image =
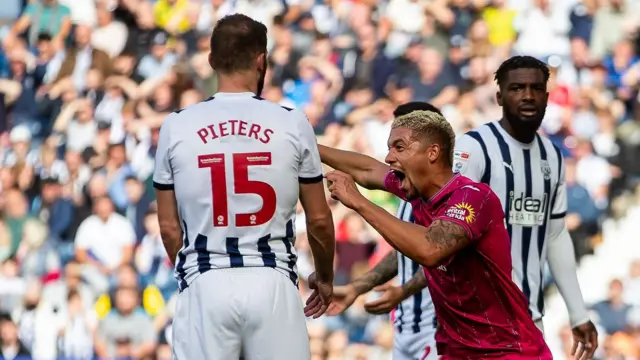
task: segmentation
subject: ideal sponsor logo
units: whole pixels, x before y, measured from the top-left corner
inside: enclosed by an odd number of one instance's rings
[[[542,199],[531,197],[526,197],[524,193],[515,194],[514,192],[511,192],[509,202],[509,223],[512,224],[531,227],[532,226],[539,226],[543,224],[546,214],[545,210],[548,205],[548,195],[545,193]]]

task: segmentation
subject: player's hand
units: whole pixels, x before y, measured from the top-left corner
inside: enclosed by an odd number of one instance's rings
[[[359,201],[364,198],[357,188],[353,177],[345,173],[338,171],[332,171],[326,174],[327,186],[332,198],[341,202],[347,207],[353,209]]]
[[[574,359],[582,360],[591,359],[596,351],[598,344],[598,336],[597,331],[594,325],[591,321],[577,326],[572,329],[573,337],[573,345],[571,354],[576,357]]]
[[[373,290],[384,291],[382,295],[377,299],[373,301],[365,303],[364,307],[366,311],[372,314],[379,315],[388,313],[397,307],[397,306],[403,299],[404,294],[402,288],[397,286],[382,286]]]
[[[359,295],[353,285],[349,284],[344,286],[338,286],[334,288],[333,296],[333,300],[329,307],[327,311],[327,315],[331,316],[335,316],[341,314],[353,304]]]
[[[316,319],[323,315],[326,312],[332,301],[333,291],[333,284],[330,282],[324,282],[318,279],[315,271],[309,276],[308,281],[309,288],[313,290],[311,296],[307,299],[305,308],[304,309],[305,316],[311,316]]]

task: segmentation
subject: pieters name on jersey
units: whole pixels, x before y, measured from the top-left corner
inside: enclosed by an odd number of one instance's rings
[[[223,138],[230,135],[235,136],[243,136],[255,139],[265,144],[269,142],[274,131],[270,128],[266,128],[260,125],[241,120],[228,120],[217,123],[208,125],[198,130],[197,134],[203,143],[207,144],[208,140],[214,140],[219,138]]]

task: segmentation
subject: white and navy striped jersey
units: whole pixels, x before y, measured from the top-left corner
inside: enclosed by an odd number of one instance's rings
[[[398,334],[435,333],[436,325],[435,309],[429,292],[427,287],[420,292],[404,300],[397,306],[395,316],[394,325],[395,329]],[[409,281],[419,269],[420,265],[416,262],[398,252],[398,279],[401,286]],[[411,204],[402,200],[396,216],[400,219],[409,222],[414,222],[414,218]]]
[[[298,111],[286,108],[262,99],[251,93],[217,93],[214,97],[169,115],[160,130],[153,181],[156,189],[174,190],[184,234],[183,245],[178,255],[175,271],[180,290],[184,290],[197,276],[211,269],[242,267],[271,267],[283,273],[297,285],[296,254],[293,246],[295,238],[295,210],[299,195],[299,182],[322,182],[322,169],[314,132],[305,115]]]
[[[513,271],[513,279],[528,299],[530,312],[535,321],[544,315],[543,282],[543,271],[546,260],[547,239],[553,226],[563,225],[566,212],[566,192],[564,163],[559,149],[546,137],[536,134],[535,140],[529,144],[523,144],[512,138],[501,126],[498,122],[492,122],[459,137],[456,141],[454,153],[454,170],[473,180],[488,184],[500,199],[504,209],[506,226],[511,240]]]

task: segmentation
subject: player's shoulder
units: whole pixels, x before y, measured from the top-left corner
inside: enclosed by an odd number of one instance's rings
[[[291,118],[305,118],[304,113],[296,109],[278,104],[269,100],[263,98],[259,96],[254,96],[250,98],[247,98],[247,102],[251,105],[264,111],[268,111],[270,114],[272,113],[280,117]]]
[[[492,123],[488,123],[478,127],[458,136],[456,140],[455,148],[464,151],[464,149],[472,149],[485,150],[488,142],[493,141],[488,137],[492,137],[493,133],[490,127]]]
[[[543,146],[545,150],[550,150],[556,153],[560,158],[562,161],[562,151],[559,146],[554,143],[550,138],[545,135],[540,133],[536,133],[536,142],[537,140],[539,146]]]
[[[499,200],[493,191],[489,185],[481,182],[477,182],[463,175],[457,175],[459,177],[456,183],[456,187],[454,192],[462,192],[467,193],[464,197],[474,194],[476,198],[496,197]]]

